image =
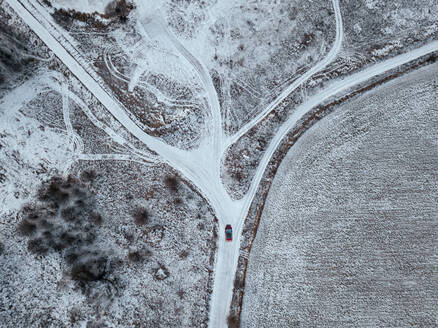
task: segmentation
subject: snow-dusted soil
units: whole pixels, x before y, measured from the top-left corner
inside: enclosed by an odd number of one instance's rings
[[[102,233],[107,243],[124,261],[119,274],[120,296],[115,299],[101,319],[107,326],[124,327],[206,327],[208,316],[209,302],[212,285],[213,264],[216,248],[215,242],[216,228],[216,221],[210,209],[200,195],[194,192],[191,187],[179,181],[175,190],[170,189],[163,183],[167,177],[173,177],[175,173],[166,166],[146,166],[142,164],[125,161],[82,161],[72,169],[74,173],[92,169],[97,172],[97,177],[93,182],[91,189],[96,198],[97,204],[104,218]],[[148,222],[143,226],[136,226],[132,213],[138,207],[145,207],[149,214]],[[142,254],[150,250],[151,254],[138,263],[129,261],[128,254],[136,251]],[[87,307],[78,303],[77,309],[86,317],[90,317]]]
[[[0,1],[0,46],[19,53],[13,58],[18,68],[12,72],[6,69],[2,72],[14,78],[0,81],[0,327],[202,327],[207,325],[216,249],[217,221],[211,208],[193,186],[178,177],[178,173],[165,164],[157,164],[148,149],[121,126],[85,88],[13,11],[5,2]],[[54,252],[44,255],[35,255],[28,250],[28,238],[18,234],[17,228],[22,219],[20,211],[23,205],[35,202],[36,194],[42,182],[55,175],[73,174],[79,176],[86,170],[93,170],[97,176],[88,186],[96,207],[104,219],[97,236],[99,248],[110,254],[117,266],[111,274],[111,289],[90,287],[91,292],[87,294],[72,280],[71,269],[62,252]],[[133,214],[140,206],[148,211],[148,220],[142,225],[135,224]]]
[[[364,52],[368,55],[378,56],[394,52],[395,48],[401,49],[408,45],[406,41],[411,45],[422,41],[420,39],[426,39],[438,32],[438,24],[435,12],[438,10],[438,4],[433,0],[415,0],[411,1],[405,0],[399,1],[349,0],[340,2],[342,12],[345,16],[345,31],[346,35],[345,46],[349,51]],[[411,36],[411,40],[405,40]]]
[[[320,1],[304,2],[296,0],[290,1],[267,0],[257,2],[235,1],[225,6],[221,1],[207,9],[209,19],[205,24],[210,28],[206,32],[206,42],[210,53],[204,53],[206,64],[213,78],[221,106],[225,130],[229,133],[234,133],[263,109],[281,93],[286,86],[309,70],[330,51],[336,35],[334,10],[332,1]]]
[[[190,148],[199,144],[199,140],[204,128],[204,117],[207,113],[203,91],[196,71],[188,65],[171,41],[161,29],[161,17],[157,22],[134,9],[128,12],[128,18],[122,21],[118,16],[106,19],[94,14],[83,20],[72,17],[68,12],[56,11],[52,7],[36,6],[41,15],[45,16],[49,22],[55,23],[80,53],[96,72],[101,79],[121,103],[128,104],[127,109],[131,119],[151,135],[161,138],[169,144],[184,148]]]
[[[235,2],[219,1],[113,1],[102,10],[106,0],[93,5],[89,0],[84,12],[64,1],[46,0],[5,0],[0,2],[5,7],[11,6],[22,20],[10,25],[28,26],[38,37],[30,39],[38,49],[42,41],[50,49],[40,61],[45,60],[31,78],[20,75],[18,84],[9,83],[5,98],[4,107],[11,126],[5,160],[24,157],[36,165],[47,159],[44,169],[29,176],[26,192],[15,204],[33,199],[32,188],[37,188],[43,177],[41,173],[80,174],[85,168],[95,168],[97,177],[90,187],[90,200],[104,215],[104,223],[99,232],[101,245],[111,253],[117,266],[109,266],[107,281],[113,284],[110,302],[84,295],[88,305],[75,298],[79,305],[70,317],[76,325],[143,326],[203,326],[208,320],[210,327],[225,327],[229,312],[240,245],[246,242],[241,235],[245,219],[258,198],[257,193],[272,159],[284,137],[319,105],[354,89],[381,74],[391,74],[404,64],[437,51],[438,42],[429,42],[421,48],[406,49],[406,53],[377,63],[351,75],[325,84],[325,80],[350,72],[335,65],[338,58],[345,58],[343,50],[344,30],[339,0],[302,2],[296,1]],[[27,140],[23,129],[14,129],[24,116],[35,124],[27,124],[29,138],[39,122],[51,132],[49,138],[35,133],[39,140]],[[66,255],[62,252],[58,262],[64,273],[61,290],[72,290],[68,266],[62,265]],[[225,224],[233,224],[234,242],[224,242]],[[140,205],[149,212],[150,220],[144,221],[144,210],[136,211],[135,226],[130,215]],[[192,290],[186,296],[182,290],[177,290],[178,302],[172,302],[175,286],[182,286]],[[7,205],[8,211],[6,221],[16,213]],[[150,299],[147,314],[139,312]],[[52,320],[62,320],[66,315],[57,313]],[[128,258],[137,264],[128,265],[124,259],[128,251]],[[20,179],[20,169],[15,169],[14,179]],[[146,282],[152,288],[149,294],[144,292]],[[135,241],[142,245],[136,254]],[[105,295],[105,287],[95,292]],[[141,262],[141,254],[146,255],[148,260]],[[21,230],[32,228],[26,222]],[[139,275],[139,280],[127,279]],[[317,74],[325,78],[315,80]]]
[[[433,1],[359,1],[340,1],[339,5],[342,16],[343,25],[342,46],[335,59],[322,69],[314,74],[290,94],[269,116],[240,139],[229,149],[225,157],[225,164],[223,168],[223,176],[227,178],[226,182],[228,190],[237,198],[241,197],[248,190],[250,182],[256,169],[258,161],[263,155],[272,137],[277,133],[279,128],[287,119],[298,105],[320,92],[335,79],[340,80],[356,72],[430,42],[438,39],[438,22],[435,13],[437,4]]]
[[[178,2],[168,1],[149,2],[134,1],[135,6],[125,21],[103,19],[96,15],[86,20],[74,20],[64,12],[56,11],[49,7],[40,7],[45,13],[53,15],[53,19],[66,31],[81,53],[94,67],[120,101],[129,104],[130,117],[151,134],[161,138],[170,144],[187,149],[198,145],[200,137],[205,133],[205,116],[209,114],[204,92],[210,93],[209,88],[213,88],[214,96],[219,104],[225,131],[234,133],[278,96],[286,86],[309,70],[330,51],[335,38],[335,16],[331,1],[317,1],[303,4],[298,1],[267,1],[255,4],[242,1],[231,4],[209,1]],[[180,45],[200,63],[194,64],[181,49]],[[200,83],[201,74],[209,73],[208,83]],[[203,72],[198,71],[195,66],[201,67]]]
[[[438,265],[436,257],[437,199],[438,195],[437,174],[438,151],[437,144],[438,119],[436,108],[438,104],[436,95],[438,66],[433,64],[391,82],[346,103],[308,130],[291,149],[281,164],[268,196],[249,260],[241,319],[241,327],[436,327],[436,303],[438,286],[435,274]]]
[[[354,0],[352,1],[340,1],[341,12],[344,18],[345,38],[342,51],[337,59],[324,71],[316,75],[308,84],[308,89],[334,78],[347,75],[363,67],[407,51],[408,50],[438,39],[438,22],[435,13],[438,9],[437,2],[432,0],[394,1]]]

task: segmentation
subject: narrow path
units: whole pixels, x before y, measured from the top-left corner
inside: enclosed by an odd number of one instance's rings
[[[332,0],[336,22],[336,36],[334,44],[328,54],[319,62],[282,91],[280,95],[262,111],[241,128],[240,128],[238,132],[228,138],[224,144],[224,147],[228,147],[237,141],[241,137],[247,133],[250,129],[261,121],[288,96],[302,84],[308,80],[314,74],[322,70],[336,58],[341,48],[344,34],[343,29],[343,23],[339,5],[339,0]]]
[[[222,119],[219,100],[210,75],[206,67],[182,44],[168,28],[166,23],[163,22],[162,18],[156,15],[152,15],[142,20],[143,27],[147,31],[151,30],[156,33],[149,33],[156,36],[154,37],[164,37],[170,41],[174,47],[186,61],[197,73],[207,94],[208,102],[210,109],[210,114],[208,127],[206,128],[206,132],[211,135],[211,142],[214,150],[213,154],[221,154],[222,134]]]

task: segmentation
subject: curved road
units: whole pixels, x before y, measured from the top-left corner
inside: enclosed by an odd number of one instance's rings
[[[258,185],[269,161],[277,146],[271,144],[265,153],[272,153],[265,161],[259,164],[254,178],[249,191],[241,200],[235,202],[238,206],[238,211],[231,216],[224,218],[227,222],[222,222],[221,231],[227,223],[233,226],[233,233],[235,240],[231,243],[227,243],[222,235],[223,230],[219,236],[218,255],[215,271],[214,286],[210,307],[209,327],[226,327],[227,318],[232,298],[233,284],[238,262],[240,245],[240,239],[242,232],[243,224],[252,202],[256,194]],[[253,119],[242,127],[237,133],[223,141],[223,152],[258,123],[286,98],[293,91],[314,74],[322,69],[335,59],[341,48],[343,37],[343,24],[339,4],[339,0],[332,0],[336,19],[336,40],[330,51],[325,58],[286,88],[283,91],[278,97]]]
[[[204,65],[191,53],[187,49],[168,29],[167,24],[163,23],[162,18],[156,15],[152,15],[142,20],[143,27],[151,37],[153,36],[159,42],[161,37],[165,34],[165,38],[169,40],[172,44],[182,56],[191,66],[197,73],[201,80],[207,94],[208,102],[210,109],[210,120],[209,124],[211,126],[205,130],[211,134],[214,152],[216,154],[220,153],[221,142],[222,138],[222,119],[218,97],[210,75]]]
[[[263,110],[247,123],[235,134],[227,138],[225,145],[227,147],[231,145],[250,130],[254,126],[262,120],[275,108],[298,87],[309,79],[313,75],[323,69],[333,61],[337,56],[341,48],[343,39],[343,23],[339,5],[339,0],[332,0],[336,22],[336,36],[334,44],[328,54],[319,62],[282,91],[280,95]]]

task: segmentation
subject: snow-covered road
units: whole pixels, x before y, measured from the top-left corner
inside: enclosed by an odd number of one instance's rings
[[[218,154],[220,153],[221,142],[222,138],[222,120],[220,106],[218,96],[211,77],[206,67],[175,37],[173,33],[170,32],[166,24],[162,20],[162,15],[157,16],[149,16],[148,19],[144,19],[142,23],[147,32],[149,29],[162,31],[159,33],[150,33],[163,36],[169,40],[176,49],[192,68],[196,71],[202,82],[202,84],[207,94],[208,103],[210,108],[209,126],[206,130],[212,139],[211,143],[215,150],[213,153]]]
[[[288,95],[311,76],[325,67],[336,58],[341,46],[343,36],[342,21],[339,6],[339,0],[333,0],[336,20],[336,40],[331,50],[325,58],[283,91],[281,95],[231,139],[224,139],[222,131],[202,144],[200,148],[190,151],[180,150],[148,135],[131,120],[124,108],[84,66],[78,54],[69,52],[60,40],[66,40],[50,21],[34,12],[27,10],[18,0],[5,0],[53,52],[118,121],[134,136],[140,140],[150,149],[158,154],[159,160],[170,165],[193,183],[210,203],[219,219],[219,231],[218,250],[209,322],[210,327],[226,327],[226,320],[232,296],[233,284],[239,253],[240,239],[243,223],[267,166],[279,144],[284,137],[306,113],[325,100],[373,77],[427,54],[438,50],[438,41],[389,59],[343,79],[329,84],[325,89],[302,104],[295,111],[281,127],[270,143],[258,167],[247,195],[239,201],[232,200],[225,190],[221,182],[220,173],[221,156],[211,142],[229,145],[236,140],[264,117]],[[216,103],[218,96],[208,95],[213,120],[220,116],[220,109]],[[234,238],[233,242],[224,242],[224,226],[228,223],[233,224]],[[175,45],[192,66],[197,66],[197,62],[192,61],[186,48],[181,48]],[[200,75],[206,75],[205,70],[201,67]],[[112,137],[117,139],[117,135],[112,131]],[[27,8],[30,4],[23,0]],[[203,82],[209,84],[212,80]],[[210,123],[217,125],[218,121]],[[221,146],[219,150],[226,150]]]
[[[224,225],[228,223],[233,225],[235,239],[232,243],[226,242],[222,234],[219,238],[217,263],[215,269],[215,275],[214,288],[211,300],[211,305],[209,321],[209,327],[227,327],[227,318],[232,298],[232,293],[234,286],[234,279],[239,257],[240,239],[242,234],[243,224],[257,191],[258,186],[271,157],[277,147],[271,143],[266,153],[271,153],[258,167],[248,192],[242,199],[233,202],[238,203],[237,211],[233,216],[226,218],[227,222],[223,222]],[[315,73],[320,71],[335,59],[341,48],[343,37],[343,25],[339,5],[339,0],[332,0],[336,19],[336,39],[330,51],[325,58],[286,88],[278,97],[253,119],[245,125],[234,135],[225,139],[223,143],[224,151],[264,118],[267,115],[291,93]]]

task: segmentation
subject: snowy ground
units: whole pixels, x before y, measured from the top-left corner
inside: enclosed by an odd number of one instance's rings
[[[50,2],[52,6],[58,9],[75,10],[79,12],[90,13],[97,12],[102,14],[105,13],[105,9],[112,0],[77,0],[73,1],[69,0],[51,0]]]
[[[131,118],[141,125],[153,135],[161,137],[168,143],[187,148],[197,146],[206,124],[205,117],[208,113],[207,102],[211,102],[212,94],[219,106],[226,133],[234,133],[278,96],[286,86],[310,69],[330,51],[336,33],[334,11],[331,1],[320,1],[302,4],[298,1],[266,1],[256,5],[243,1],[234,3],[194,1],[189,4],[166,1],[153,2],[135,1],[136,7],[129,14],[127,21],[121,22],[97,18],[85,22],[74,20],[62,13],[46,8],[53,16],[58,24],[63,27],[85,57],[96,66],[99,74],[121,101],[130,103]]]
[[[435,200],[438,194],[436,167],[438,157],[437,138],[438,124],[436,91],[438,66],[434,64],[395,80],[340,107],[305,133],[287,154],[280,167],[268,196],[258,231],[249,260],[241,320],[241,327],[367,327],[374,326],[397,327],[434,327],[436,323],[435,299],[438,285],[434,275],[438,264],[436,260],[436,223],[437,211]]]
[[[203,1],[90,1],[73,4],[65,1],[45,0],[2,0],[1,8],[13,7],[11,26],[25,35],[30,48],[42,49],[40,70],[26,69],[35,75],[27,75],[18,70],[17,83],[5,83],[4,112],[10,123],[4,158],[16,160],[19,167],[3,187],[10,190],[12,178],[20,180],[23,156],[32,165],[39,167],[41,162],[48,161],[41,170],[32,169],[26,185],[15,186],[24,196],[14,196],[16,206],[33,197],[32,191],[41,181],[57,172],[82,174],[90,167],[97,171],[96,181],[88,185],[90,201],[104,216],[100,241],[119,264],[104,281],[112,281],[117,288],[116,298],[102,306],[95,307],[97,302],[82,303],[70,317],[77,324],[120,326],[127,322],[133,326],[198,326],[225,327],[229,312],[243,224],[273,155],[290,129],[319,104],[375,77],[438,50],[438,42],[433,42],[433,33],[412,45],[426,44],[396,57],[390,52],[368,60],[366,69],[358,71],[363,63],[343,69],[338,62],[350,58],[343,49],[344,33],[343,17],[339,0],[302,2],[298,1],[229,2]],[[128,218],[139,205],[151,213],[151,220],[135,226]],[[223,227],[232,223],[234,230],[234,242],[225,242]],[[160,295],[174,295],[176,285],[191,290],[187,294],[177,291],[178,301]],[[34,133],[37,123],[44,123],[50,135]],[[68,311],[64,310],[49,320],[63,321]],[[130,265],[116,260],[127,256],[137,264]],[[12,205],[6,204],[9,219],[16,214]],[[148,255],[148,261],[139,261],[137,252]],[[61,286],[69,291],[68,272]],[[16,64],[27,65],[27,60],[17,56]],[[62,251],[58,260],[61,267],[67,255]],[[142,302],[148,303],[148,313],[138,313],[144,307]],[[13,128],[22,122],[28,130]],[[137,251],[133,242],[146,246]],[[325,83],[341,74],[344,78]],[[146,281],[151,290],[144,291]],[[12,320],[27,320],[19,316]],[[22,219],[17,215],[14,224]],[[141,279],[127,279],[135,275]],[[36,35],[29,34],[28,26]]]
[[[237,199],[248,190],[259,160],[263,155],[272,137],[293,112],[297,106],[321,91],[334,80],[344,78],[367,67],[371,66],[414,48],[438,39],[438,22],[435,13],[437,5],[435,1],[340,1],[340,7],[343,23],[343,35],[342,46],[335,59],[326,67],[315,74],[287,97],[282,105],[277,107],[272,114],[240,139],[228,150],[222,174],[228,179],[227,188]]]
[[[216,251],[217,220],[202,196],[192,186],[179,178],[177,173],[165,164],[157,164],[150,158],[146,161],[144,155],[149,153],[147,148],[140,144],[112,118],[105,114],[101,105],[26,27],[6,4],[0,2],[2,22],[8,34],[1,34],[2,38],[19,49],[21,56],[16,59],[18,69],[13,70],[13,79],[2,81],[0,101],[0,243],[0,327],[6,327],[177,327],[202,327],[207,325],[214,262]],[[23,205],[35,203],[36,194],[42,182],[55,175],[72,174],[78,176],[89,170],[96,172],[96,178],[87,187],[95,203],[95,209],[103,216],[103,222],[98,231],[98,247],[111,255],[112,261],[118,265],[111,274],[112,287],[107,291],[93,287],[86,293],[72,280],[71,269],[62,252],[53,252],[46,255],[35,255],[28,250],[28,238],[17,233],[17,228],[23,217],[20,211]],[[133,215],[138,208],[146,208],[149,220],[141,225],[136,224]],[[12,76],[6,69],[2,73]]]

